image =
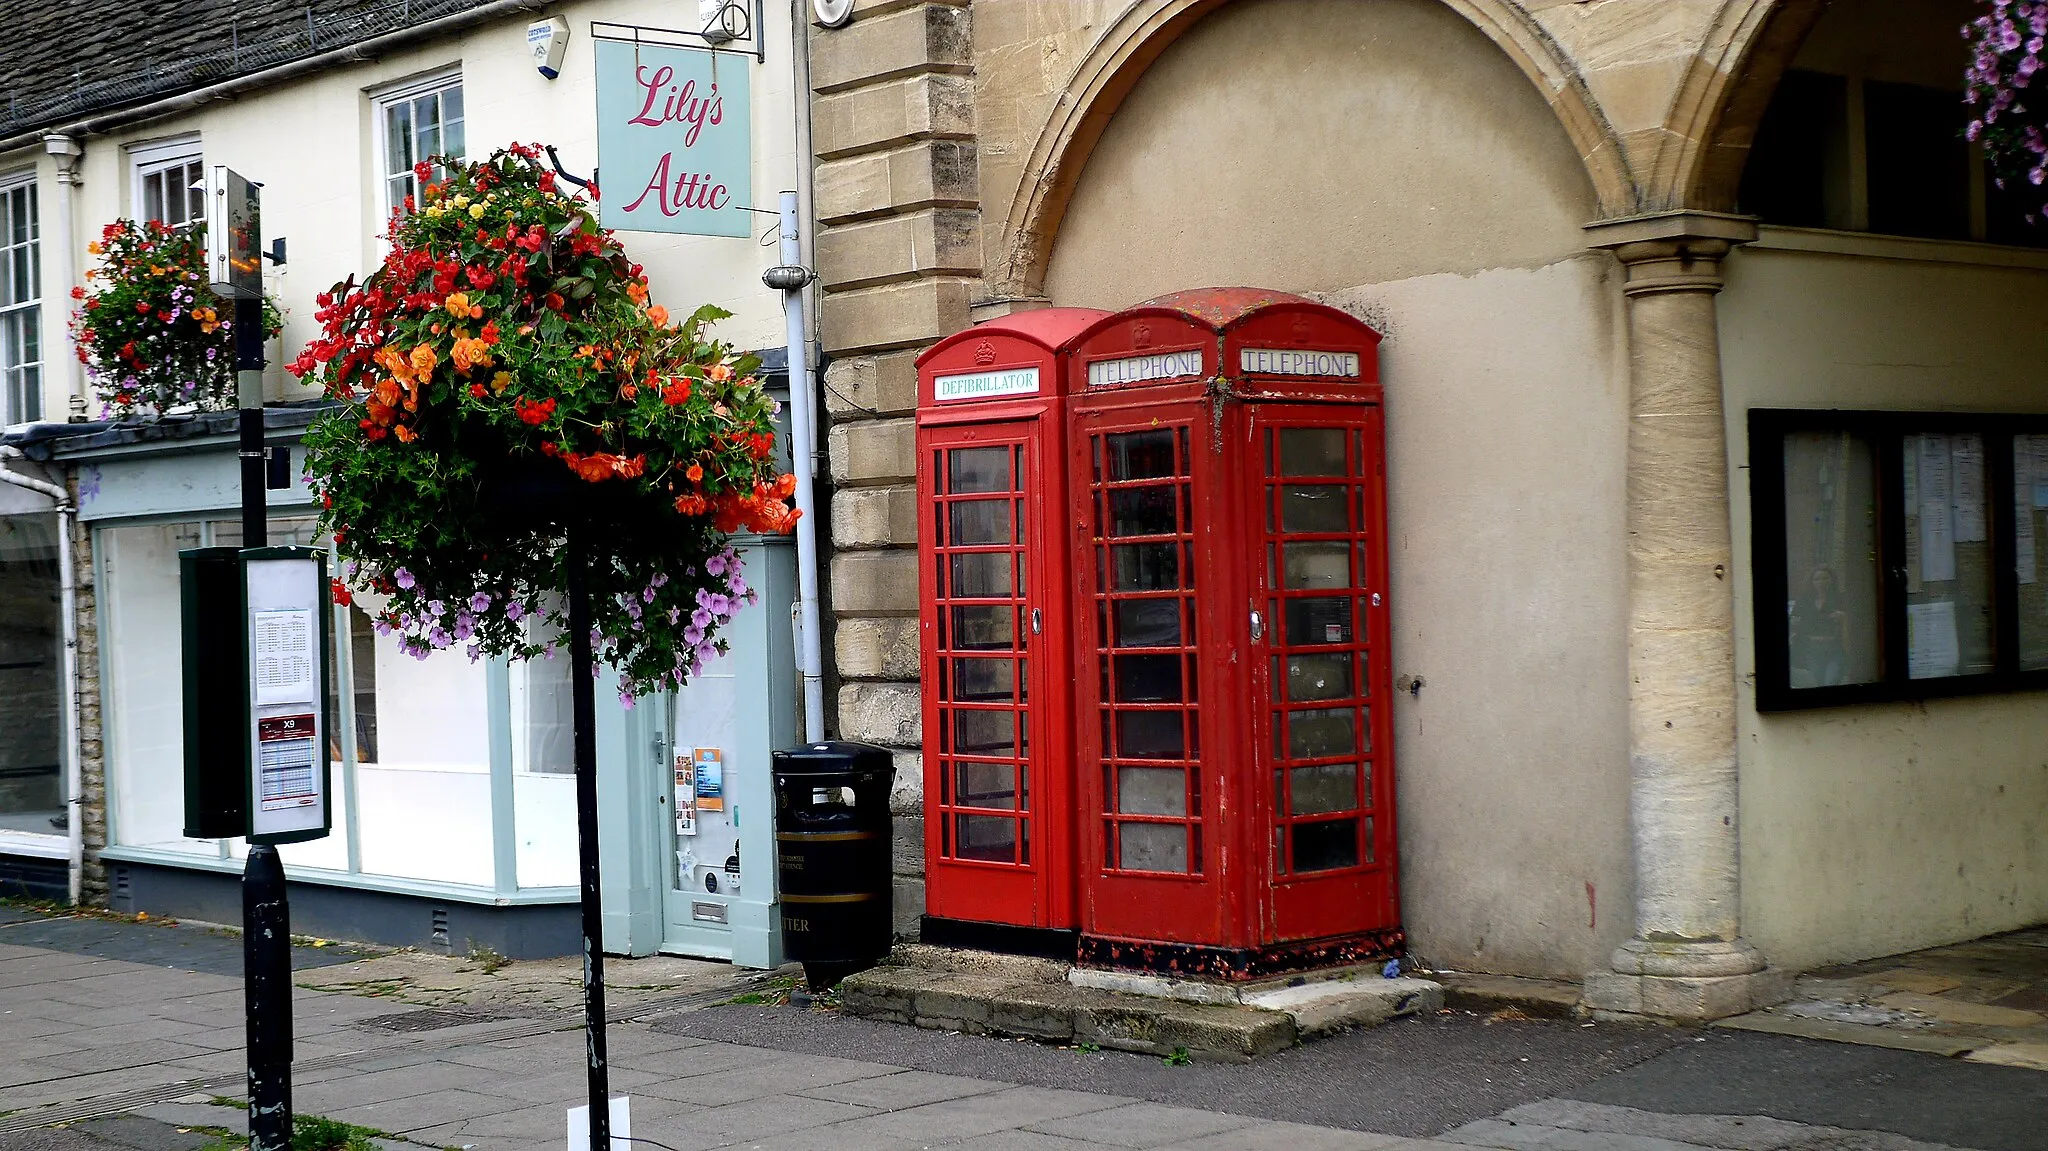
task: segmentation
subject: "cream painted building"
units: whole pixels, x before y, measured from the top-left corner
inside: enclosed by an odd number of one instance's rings
[[[899,786],[915,782],[920,732],[914,423],[917,350],[976,321],[1045,305],[1119,309],[1178,289],[1245,284],[1313,296],[1383,332],[1396,745],[1403,920],[1414,952],[1436,967],[1584,981],[1591,1007],[1673,1017],[1717,1017],[1783,996],[1791,972],[2038,924],[2048,909],[2048,615],[2036,539],[2048,501],[2048,419],[2048,355],[2048,255],[1959,138],[1965,0],[982,0],[969,4],[876,0],[839,28],[811,28],[816,213],[831,478],[831,570],[840,735],[903,748]],[[918,836],[918,796],[904,790],[902,835]],[[906,862],[898,899],[917,899],[919,867]]]
[[[0,713],[0,779],[24,778],[0,790],[0,885],[41,895],[71,895],[129,910],[232,922],[243,843],[183,835],[178,550],[239,541],[233,412],[109,423],[74,357],[66,326],[101,226],[122,217],[185,225],[207,213],[199,182],[223,165],[261,184],[264,240],[285,239],[288,261],[265,272],[285,325],[268,350],[266,435],[271,451],[290,454],[289,486],[269,493],[271,544],[314,542],[298,438],[320,397],[282,370],[318,332],[315,295],[380,264],[388,215],[415,189],[414,162],[436,154],[480,159],[514,142],[553,145],[568,173],[591,176],[599,164],[595,35],[704,48],[698,7],[630,1],[414,0],[408,4],[254,4],[199,17],[166,9],[160,19],[126,4],[48,5],[0,59],[13,84],[0,127],[0,235],[7,266],[0,332],[0,463],[10,474],[69,487],[60,507],[44,492],[0,484],[0,583],[34,589],[38,608],[0,618],[6,665],[42,678],[0,679],[0,693],[36,688],[43,705]],[[333,835],[283,848],[299,931],[514,956],[577,951],[576,807],[569,749],[567,660],[472,663],[449,651],[415,663],[355,608],[336,607]],[[789,607],[795,575],[788,540],[739,540],[762,600],[734,625],[734,651],[689,692],[636,710],[600,709],[606,946],[618,952],[684,951],[774,967],[780,955],[767,830],[741,832],[733,814],[694,843],[669,826],[670,750],[716,746],[736,771],[734,809],[766,810],[768,752],[798,739]],[[734,313],[714,334],[764,356],[769,386],[786,388],[784,293],[765,287],[780,192],[803,188],[795,31],[788,3],[733,2],[719,67],[739,70],[750,91],[750,170],[733,183],[736,202],[759,212],[743,237],[622,233],[625,250],[647,270],[654,300],[681,316],[708,302]],[[528,29],[553,17],[568,46],[552,77],[537,68]],[[59,664],[75,670],[76,692],[57,689]],[[773,705],[740,707],[775,686]]]

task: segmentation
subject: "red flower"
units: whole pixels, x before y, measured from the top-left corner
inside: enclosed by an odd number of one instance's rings
[[[333,601],[336,605],[345,607],[353,605],[353,597],[341,579],[336,578],[331,581],[331,588]]]
[[[147,315],[151,309],[151,305],[145,301],[138,301],[135,306],[138,314]]]
[[[555,398],[548,398],[536,403],[520,396],[515,402],[515,412],[522,421],[530,425],[537,426],[546,422],[552,415],[556,407]]]
[[[71,290],[71,298],[75,300],[81,300],[85,299],[86,294],[83,286],[74,286]]]

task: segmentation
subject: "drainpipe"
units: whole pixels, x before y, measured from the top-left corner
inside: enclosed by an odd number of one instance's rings
[[[764,282],[785,292],[786,340],[791,402],[792,454],[796,505],[800,515],[796,527],[798,570],[798,656],[802,682],[805,742],[816,742],[824,738],[824,708],[822,666],[822,631],[818,599],[818,541],[813,477],[816,454],[814,384],[807,354],[804,290],[812,276],[801,263],[798,192],[785,190],[780,196],[780,265],[764,275]]]
[[[60,522],[59,560],[60,602],[63,641],[60,656],[60,681],[64,686],[64,736],[66,767],[66,814],[68,830],[68,887],[70,903],[76,906],[81,900],[84,853],[82,809],[83,782],[76,653],[78,645],[73,537],[76,525],[76,509],[65,487],[0,467],[0,481],[42,493],[55,500]],[[18,447],[0,446],[0,460],[22,458]]]
[[[52,133],[43,137],[44,148],[56,163],[57,186],[51,231],[45,235],[44,264],[55,284],[59,309],[68,309],[71,289],[78,281],[74,263],[78,249],[75,241],[74,224],[76,188],[81,184],[80,161],[84,148],[78,139],[61,133]],[[74,355],[55,356],[58,374],[68,396],[69,418],[73,423],[85,421],[88,401],[83,374]]]

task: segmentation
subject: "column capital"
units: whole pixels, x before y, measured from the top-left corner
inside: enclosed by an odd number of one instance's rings
[[[1722,286],[1719,263],[1733,247],[1757,239],[1757,221],[1753,217],[1707,212],[1680,211],[1599,221],[1586,226],[1590,247],[1612,251],[1628,271],[1624,293],[1633,296],[1663,292],[1718,292]]]

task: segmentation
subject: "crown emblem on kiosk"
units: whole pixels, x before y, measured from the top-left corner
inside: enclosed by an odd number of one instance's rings
[[[974,360],[977,365],[987,365],[994,362],[997,357],[996,350],[990,341],[984,339],[977,344],[974,353]]]
[[[1311,327],[1309,319],[1306,315],[1296,315],[1292,325],[1292,332],[1297,341],[1306,341],[1310,333]]]
[[[1131,328],[1134,347],[1143,348],[1150,345],[1152,338],[1152,333],[1149,323],[1140,321]]]

